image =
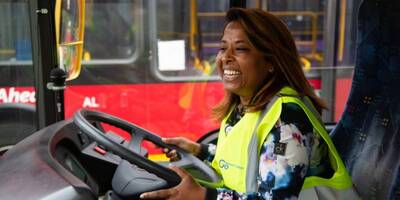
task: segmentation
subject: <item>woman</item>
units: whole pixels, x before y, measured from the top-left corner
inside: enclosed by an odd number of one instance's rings
[[[286,26],[279,19],[264,11],[256,9],[231,8],[227,13],[226,23],[216,61],[218,71],[222,79],[226,94],[221,104],[214,109],[215,116],[222,121],[216,151],[210,146],[202,146],[183,138],[163,139],[167,143],[176,145],[198,156],[205,153],[213,157],[212,166],[222,177],[224,181],[224,187],[218,188],[205,188],[197,184],[190,175],[178,168],[172,167],[182,178],[182,182],[177,187],[142,194],[140,198],[147,199],[157,198],[176,199],[295,199],[299,197],[303,199],[328,198],[339,199],[343,198],[350,199],[358,198],[351,186],[351,181],[329,137],[324,129],[319,117],[319,111],[327,106],[314,94],[303,73],[294,41]],[[173,160],[177,159],[176,153],[172,150],[166,154]]]

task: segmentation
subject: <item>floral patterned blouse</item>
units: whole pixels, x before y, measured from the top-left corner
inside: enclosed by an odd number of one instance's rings
[[[327,146],[321,137],[315,133],[312,126],[303,110],[297,105],[293,103],[286,103],[282,105],[282,113],[278,121],[265,140],[260,153],[259,163],[258,182],[259,188],[257,193],[241,193],[225,188],[211,189],[207,189],[206,199],[231,200],[241,199],[245,200],[260,199],[266,200],[273,199],[288,199],[293,200],[297,199],[302,187],[304,181],[307,176],[316,175],[324,177],[328,177],[332,175],[332,171],[329,164]],[[240,120],[240,112],[233,112],[228,121],[228,126],[232,126]],[[208,151],[209,159],[213,157],[216,151]],[[216,149],[211,146],[207,149]]]

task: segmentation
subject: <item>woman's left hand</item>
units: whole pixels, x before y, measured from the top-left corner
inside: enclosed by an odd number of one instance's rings
[[[170,169],[176,172],[181,178],[181,182],[176,186],[172,188],[148,192],[141,194],[140,197],[142,199],[156,199],[177,200],[181,200],[192,199],[204,200],[205,198],[206,193],[206,189],[198,184],[193,178],[192,176],[182,169],[179,168],[175,166],[170,167]]]

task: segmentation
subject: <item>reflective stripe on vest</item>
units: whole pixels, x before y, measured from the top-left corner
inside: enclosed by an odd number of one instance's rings
[[[284,87],[270,102],[263,111],[253,112],[246,113],[239,122],[238,121],[227,136],[224,128],[230,112],[222,122],[216,152],[212,165],[223,178],[226,187],[240,192],[251,193],[258,191],[258,181],[257,181],[259,161],[259,153],[263,143],[280,116],[283,103],[294,103],[300,106],[306,114],[314,129],[319,133],[326,143],[329,149],[329,156],[332,168],[335,172],[331,178],[327,179],[315,176],[306,177],[300,196],[305,196],[301,194],[307,191],[329,191],[329,193],[333,193],[337,192],[351,194],[348,199],[352,196],[358,197],[353,189],[351,180],[333,144],[324,128],[318,113],[312,105],[311,101],[306,97],[301,99],[294,90],[288,87]],[[333,194],[336,198],[339,194]],[[308,197],[312,196],[306,195]]]

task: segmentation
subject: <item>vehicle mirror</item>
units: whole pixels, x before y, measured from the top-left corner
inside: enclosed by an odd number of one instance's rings
[[[58,59],[60,68],[64,69],[67,75],[66,81],[74,79],[78,77],[81,69],[81,63],[84,40],[84,36],[85,8],[85,0],[56,0],[55,14],[56,26],[56,33],[57,45]]]

